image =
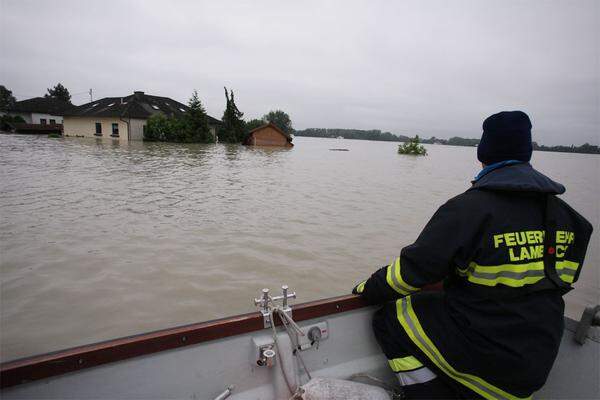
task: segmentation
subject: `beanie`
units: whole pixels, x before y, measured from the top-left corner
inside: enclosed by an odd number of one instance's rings
[[[532,153],[532,145],[531,132],[532,124],[527,114],[521,111],[504,111],[499,113],[492,115],[483,121],[483,133],[477,149],[478,160],[487,165],[507,160],[517,160],[525,162],[530,161]]]

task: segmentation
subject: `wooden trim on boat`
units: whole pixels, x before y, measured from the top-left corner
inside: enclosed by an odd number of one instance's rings
[[[257,312],[183,326],[92,344],[4,363],[0,365],[0,389],[36,380],[42,379],[117,361],[196,344],[208,341],[264,329],[263,317]],[[337,297],[309,302],[293,306],[293,317],[296,322],[349,311],[368,306],[359,296],[346,295]]]

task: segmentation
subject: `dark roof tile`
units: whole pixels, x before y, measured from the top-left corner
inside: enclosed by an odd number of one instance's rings
[[[67,102],[62,101],[62,100],[50,97],[34,97],[36,98],[27,99],[22,101],[16,102],[13,108],[7,111],[28,113],[33,112],[42,113],[60,116],[64,115],[71,109],[75,108],[75,106]]]
[[[122,117],[146,119],[155,114],[161,112],[167,115],[176,116],[182,115],[189,110],[188,106],[170,98],[157,96],[148,95],[143,92],[134,92],[134,94],[124,97],[108,97],[76,107],[69,111],[68,116],[85,117]],[[208,115],[210,124],[221,124],[221,121]]]

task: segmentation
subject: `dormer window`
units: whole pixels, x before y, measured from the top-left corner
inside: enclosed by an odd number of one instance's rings
[[[159,110],[159,107],[158,106],[153,104],[152,107],[153,108],[156,110]]]
[[[182,108],[180,108],[178,109],[182,112],[186,112],[186,110]]]
[[[116,103],[112,102],[114,103],[110,103],[107,107],[110,107],[114,105]]]

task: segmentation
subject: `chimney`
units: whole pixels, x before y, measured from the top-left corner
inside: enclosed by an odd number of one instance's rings
[[[142,91],[134,91],[135,98],[136,97],[140,97],[144,95],[144,92]]]

